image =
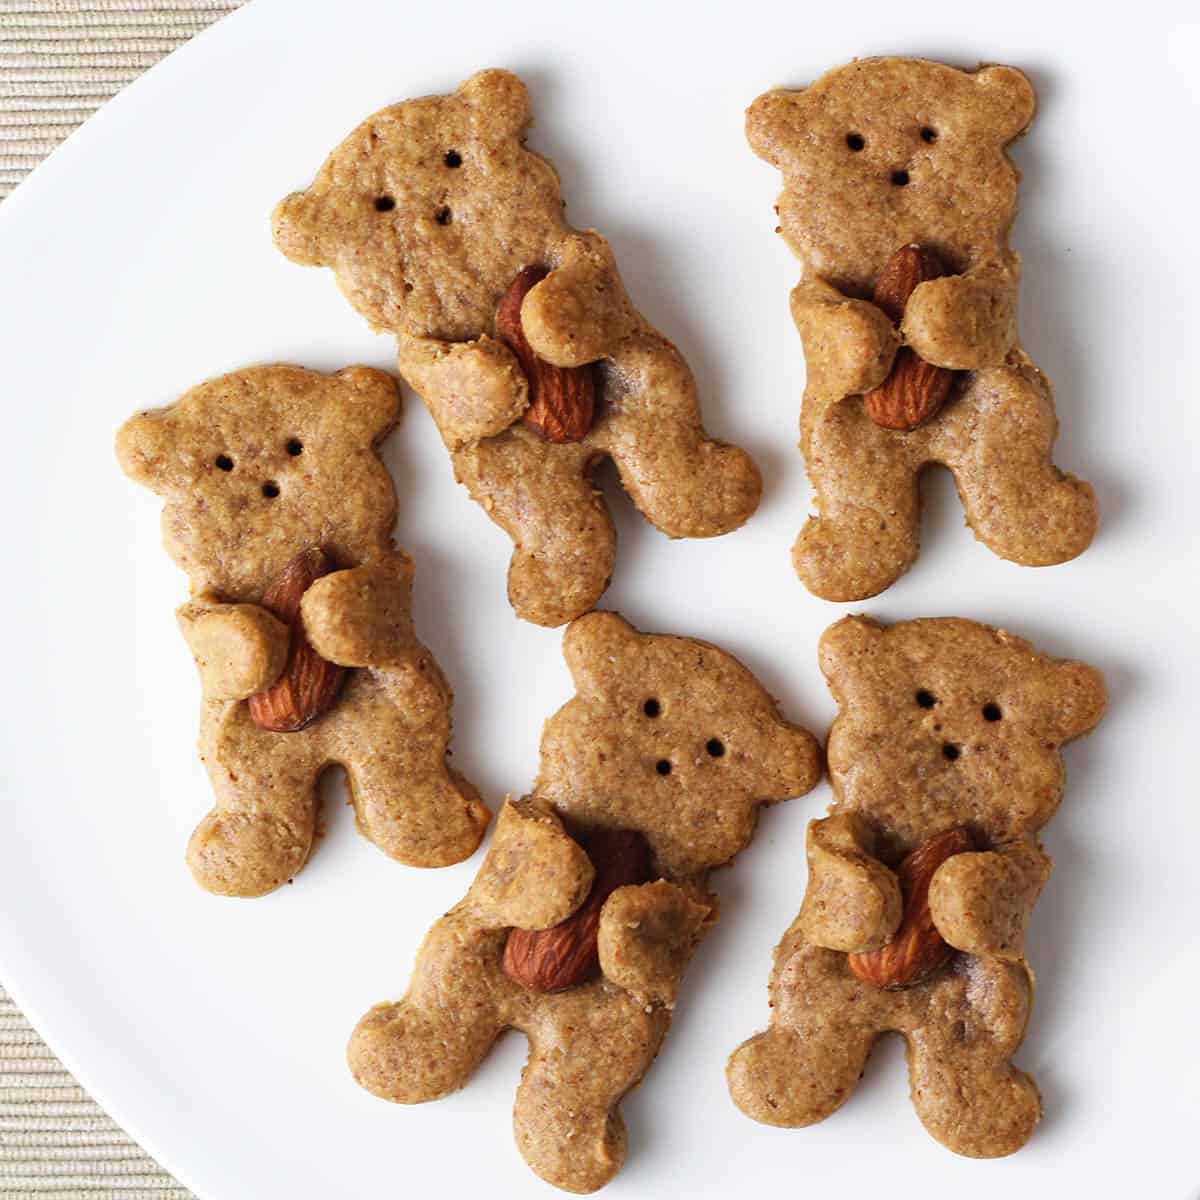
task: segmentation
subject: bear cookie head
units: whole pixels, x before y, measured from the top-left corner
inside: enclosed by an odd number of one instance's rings
[[[282,567],[307,548],[318,545],[341,566],[354,566],[388,549],[396,515],[395,491],[376,447],[396,423],[400,402],[394,381],[385,372],[353,366],[329,376],[291,366],[266,366],[235,372],[199,385],[169,407],[135,415],[117,433],[117,454],[124,472],[165,499],[162,522],[165,547],[190,578],[194,591],[240,602],[257,602]]]
[[[930,836],[957,825],[968,825],[981,845],[1001,845],[1035,833],[1051,818],[1061,798],[1064,782],[1061,745],[1093,729],[1103,714],[1107,698],[1101,674],[1085,664],[1042,656],[1022,639],[968,620],[943,618],[908,621],[886,628],[864,618],[847,617],[826,630],[820,642],[820,664],[841,711],[828,736],[827,757],[836,799],[833,811],[857,811],[876,827],[885,860],[897,860]]]
[[[1002,256],[1016,212],[1019,175],[1004,148],[1026,131],[1034,116],[1035,94],[1026,76],[1012,67],[991,66],[970,72],[911,58],[862,59],[830,72],[806,89],[771,91],[759,97],[747,111],[746,132],[754,153],[783,171],[785,187],[778,204],[780,232],[809,274],[821,277],[847,294],[869,297],[874,280],[898,247],[915,242],[935,250],[950,271],[957,271]]]
[[[752,838],[758,805],[800,796],[814,787],[821,774],[820,747],[809,733],[784,721],[773,699],[746,668],[728,654],[707,643],[682,637],[642,634],[614,613],[596,612],[574,620],[564,638],[564,653],[578,693],[545,723],[535,795],[553,805],[570,826],[637,829],[648,838],[658,871],[669,878],[681,878],[716,868],[732,859]]]
[[[490,327],[497,301],[521,268],[546,259],[549,244],[563,225],[563,199],[555,168],[522,144],[532,118],[526,85],[512,72],[488,69],[473,76],[454,93],[395,104],[369,117],[334,150],[309,189],[286,197],[275,209],[273,224],[276,245],[297,264],[331,266],[346,297],[376,327],[398,333],[449,340],[468,340]]]

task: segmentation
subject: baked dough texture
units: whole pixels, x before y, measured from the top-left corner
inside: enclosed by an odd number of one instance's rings
[[[852,616],[828,628],[820,643],[820,663],[840,710],[828,738],[827,756],[835,797],[828,816],[811,823],[808,840],[809,884],[799,915],[776,949],[770,982],[771,1026],[736,1049],[727,1066],[731,1096],[744,1113],[768,1125],[796,1127],[822,1121],[846,1101],[858,1083],[873,1044],[884,1032],[899,1032],[906,1041],[913,1104],[926,1129],[949,1149],[974,1158],[1007,1155],[1024,1145],[1042,1114],[1036,1083],[1010,1061],[1023,1039],[1033,1000],[1033,976],[1023,951],[1027,923],[1052,867],[1037,834],[1057,809],[1065,782],[1060,746],[1096,726],[1107,700],[1100,673],[1083,663],[1047,658],[1018,637],[970,621],[950,618],[917,620],[886,627]],[[950,856],[934,873],[928,892],[932,919],[943,940],[962,953],[926,981],[898,992],[878,989],[851,974],[846,954],[876,950],[890,941],[902,917],[895,867],[905,855],[936,835],[965,825],[979,850]]]
[[[644,516],[669,537],[710,537],[744,524],[757,506],[762,486],[757,467],[741,449],[710,439],[703,430],[695,381],[679,351],[640,316],[625,292],[610,246],[599,234],[566,225],[559,176],[551,163],[524,146],[532,118],[526,86],[512,72],[486,69],[452,93],[392,105],[364,121],[330,156],[309,189],[284,198],[273,213],[275,243],[294,262],[332,267],[345,297],[376,327],[396,335],[401,375],[426,402],[451,455],[457,479],[515,543],[509,575],[509,600],[522,619],[555,627],[593,608],[615,568],[615,531],[605,503],[591,481],[591,468],[606,455],[614,461],[623,486]],[[534,265],[550,272],[522,301],[523,332],[537,356],[562,368],[593,364],[600,384],[598,416],[582,442],[550,444],[520,422],[529,402],[527,381],[513,352],[494,335],[497,304],[521,271]]]
[[[473,787],[446,765],[452,693],[431,653],[416,638],[411,617],[412,559],[392,544],[397,498],[377,446],[396,424],[400,403],[394,380],[377,370],[352,366],[330,377],[287,364],[239,370],[196,387],[171,406],[133,416],[117,434],[117,455],[124,472],[165,499],[162,523],[165,548],[191,580],[191,599],[178,610],[179,625],[198,664],[203,692],[200,746],[217,804],[191,836],[187,860],[200,886],[221,895],[259,896],[285,883],[304,865],[313,844],[318,777],[332,764],[345,768],[360,831],[389,855],[409,865],[433,867],[459,862],[476,849],[490,816]],[[260,603],[269,584],[292,559],[315,546],[338,568],[309,586],[300,607],[305,634],[321,657],[351,669],[334,708],[298,732],[270,733],[250,720],[246,699],[276,683],[288,658],[288,628]]]
[[[645,1075],[667,1032],[682,973],[699,939],[717,920],[717,901],[707,887],[709,871],[726,864],[751,840],[759,806],[806,793],[821,773],[819,749],[811,734],[784,721],[772,699],[743,665],[713,645],[687,638],[641,634],[614,613],[596,612],[575,620],[565,633],[564,650],[577,694],[544,725],[539,773],[530,797],[504,805],[489,853],[465,899],[431,929],[420,949],[408,992],[403,1001],[376,1006],[362,1018],[349,1043],[349,1063],[357,1081],[378,1096],[404,1104],[436,1099],[465,1085],[500,1032],[511,1027],[526,1033],[531,1047],[513,1112],[519,1150],[537,1175],[568,1192],[592,1192],[614,1177],[626,1156],[626,1135],[619,1102]],[[653,867],[651,882],[614,890],[600,912],[598,977],[553,994],[528,992],[503,973],[500,962],[510,929],[549,929],[579,909],[593,880],[593,866],[575,839],[605,829],[639,830],[650,844]]]
[[[1058,429],[1050,382],[1019,344],[1016,315],[1021,260],[1007,243],[1017,209],[1019,175],[1005,148],[1025,133],[1035,114],[1035,93],[1024,73],[996,65],[969,72],[922,60],[874,57],[833,70],[803,91],[768,91],[747,111],[746,132],[754,153],[783,171],[784,189],[778,200],[779,232],[802,264],[802,279],[790,296],[792,314],[803,341],[807,370],[800,438],[819,513],[810,518],[792,549],[795,568],[809,591],[831,601],[854,601],[878,594],[912,566],[918,552],[920,472],[933,463],[952,471],[970,528],[994,553],[1022,565],[1041,566],[1068,561],[1088,547],[1097,527],[1096,497],[1088,484],[1055,468],[1050,457]],[[884,382],[902,343],[930,364],[961,372],[947,403],[934,418],[908,433],[881,428],[867,416],[861,397]],[[870,299],[881,270],[898,248],[915,243],[936,253],[949,273],[916,286],[898,329]]]

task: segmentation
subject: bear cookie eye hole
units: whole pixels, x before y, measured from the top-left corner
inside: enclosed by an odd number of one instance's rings
[[[232,471],[234,467],[234,460],[227,455],[221,454],[214,459],[214,465],[220,470],[226,472]]]
[[[717,738],[711,738],[706,744],[706,750],[709,755],[714,758],[719,758],[725,755],[725,747],[722,741]]]
[[[936,142],[938,138],[938,134],[936,130],[928,126],[923,126],[920,131],[920,135],[923,141],[930,144]]]
[[[937,703],[937,699],[932,693],[925,689],[920,689],[915,694],[915,702],[922,708],[929,709],[934,707]]]
[[[374,203],[375,209],[379,212],[388,212],[394,210],[396,203],[395,199],[390,195],[380,195],[375,198]]]
[[[864,150],[866,144],[865,139],[860,133],[852,132],[846,135],[846,144],[851,151],[858,152]]]
[[[1002,712],[999,706],[993,702],[989,702],[982,707],[982,714],[985,720],[989,722],[996,722],[1002,720]]]
[[[452,213],[450,208],[446,206],[442,206],[435,214],[435,219],[438,224],[442,226],[448,226],[452,221]]]
[[[443,161],[445,166],[449,168],[457,168],[461,166],[463,161],[461,155],[455,150],[449,150],[445,155]]]
[[[296,457],[300,455],[303,451],[303,444],[298,438],[290,438],[286,444],[286,450],[289,456]]]
[[[670,761],[666,759],[661,759],[656,762],[655,767],[656,772],[661,776],[667,776],[671,774],[672,769],[672,765]]]
[[[658,700],[654,698],[649,698],[643,703],[642,710],[645,716],[652,719],[657,718],[661,712],[661,706]]]

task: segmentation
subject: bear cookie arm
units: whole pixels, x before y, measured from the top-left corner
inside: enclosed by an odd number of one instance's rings
[[[434,659],[416,638],[411,617],[412,561],[391,544],[397,498],[377,448],[396,423],[400,403],[394,382],[382,372],[355,366],[330,376],[281,364],[235,372],[196,387],[168,408],[137,414],[118,431],[117,454],[125,473],[163,497],[164,547],[190,578],[193,598],[178,610],[178,624],[196,661],[203,693],[200,745],[217,804],[194,832],[188,848],[188,863],[200,886],[220,895],[257,897],[285,884],[305,863],[315,835],[318,778],[330,764],[344,767],[360,831],[389,855],[412,866],[443,866],[467,858],[478,845],[490,815],[471,785],[446,765],[452,694]]]
[[[825,1119],[849,1099],[863,1073],[873,1044],[885,1032],[896,1031],[906,1039],[913,1105],[930,1134],[956,1153],[975,1158],[1014,1153],[1030,1137],[1042,1113],[1035,1081],[1011,1064],[1032,1013],[1033,975],[1024,957],[1024,937],[1032,909],[1051,871],[1037,834],[1057,808],[1063,790],[1062,744],[1095,728],[1106,702],[1103,680],[1091,666],[1042,656],[1018,637],[971,622],[950,618],[909,621],[886,628],[853,616],[830,627],[821,639],[821,665],[840,710],[828,740],[828,761],[835,798],[829,816],[809,826],[809,885],[799,916],[776,949],[770,978],[771,1024],[735,1050],[726,1068],[731,1097],[746,1114],[765,1124],[798,1128]],[[898,880],[903,908],[897,921],[889,892]]]
[[[731,860],[750,839],[758,807],[808,792],[820,776],[819,748],[810,734],[784,721],[771,697],[741,664],[714,646],[686,638],[641,634],[614,613],[595,612],[572,622],[563,642],[576,693],[544,726],[539,774],[531,797],[504,804],[491,847],[465,899],[431,929],[419,950],[408,992],[401,1002],[377,1005],[362,1017],[349,1042],[348,1061],[356,1081],[376,1095],[406,1105],[434,1099],[465,1085],[498,1035],[509,1027],[525,1032],[531,1049],[513,1110],[514,1134],[521,1153],[539,1177],[569,1192],[593,1192],[618,1173],[628,1148],[620,1102],[646,1073],[661,1046],[686,966],[697,943],[717,919],[717,899],[707,891],[708,873]],[[600,854],[631,853],[642,846],[640,863]]]
[[[919,475],[930,463],[952,471],[969,527],[998,556],[1026,566],[1053,565],[1074,558],[1090,544],[1097,527],[1096,500],[1090,485],[1057,469],[1050,456],[1058,430],[1050,383],[1021,348],[1015,316],[1021,263],[1007,243],[1016,214],[1019,173],[1005,151],[1032,123],[1036,96],[1023,73],[998,65],[967,72],[916,59],[874,57],[831,71],[805,90],[766,92],[747,110],[746,131],[752,150],[783,173],[778,231],[802,265],[802,280],[791,295],[792,314],[803,342],[807,373],[800,436],[817,508],[793,546],[793,565],[806,587],[821,598],[843,603],[881,593],[914,564],[919,549]],[[923,259],[919,275],[900,265],[916,253]]]
[[[606,588],[615,564],[615,530],[604,500],[590,480],[595,464],[610,457],[632,502],[652,524],[670,537],[714,537],[741,526],[757,508],[762,486],[757,468],[743,450],[708,437],[703,427],[695,379],[679,351],[638,313],[625,291],[610,246],[599,234],[566,225],[560,180],[551,163],[524,147],[532,116],[526,85],[512,72],[486,69],[452,93],[399,103],[368,118],[334,150],[310,187],[279,202],[272,223],[279,250],[299,264],[331,266],[344,294],[372,325],[396,336],[400,372],[428,406],[450,453],[456,478],[514,544],[507,593],[519,617],[542,625],[559,626],[593,608]],[[519,296],[531,270],[543,275]]]

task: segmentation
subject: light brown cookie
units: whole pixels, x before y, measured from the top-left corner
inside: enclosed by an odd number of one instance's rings
[[[744,1043],[729,1059],[731,1097],[747,1114],[769,1125],[804,1126],[825,1119],[847,1099],[857,1084],[874,1041],[891,1030],[906,1037],[914,1106],[929,1132],[953,1151],[975,1157],[1005,1156],[1025,1144],[1042,1112],[1034,1080],[1009,1062],[1023,1039],[1033,999],[1033,976],[1024,956],[1025,926],[1052,866],[1036,835],[1058,807],[1064,784],[1060,745],[1091,730],[1103,715],[1106,689],[1098,672],[1082,663],[1050,659],[1013,635],[958,618],[916,620],[885,628],[855,616],[833,625],[821,639],[820,662],[840,710],[829,736],[828,759],[835,797],[829,816],[810,825],[808,889],[799,916],[776,950],[770,985],[772,1011],[769,1029]]]
[[[708,438],[702,426],[695,381],[680,353],[642,318],[625,293],[610,247],[600,235],[566,225],[559,177],[551,164],[523,144],[532,119],[526,86],[511,72],[488,69],[467,80],[455,93],[396,104],[367,119],[334,151],[310,187],[281,201],[274,214],[275,240],[295,262],[333,267],[344,294],[373,325],[398,337],[400,373],[428,405],[451,454],[457,478],[516,545],[509,574],[509,598],[521,618],[553,627],[593,608],[613,572],[616,535],[604,502],[590,481],[590,469],[606,454],[614,460],[625,489],[644,516],[670,537],[712,537],[739,527],[757,507],[762,480],[745,452]],[[542,371],[527,375],[497,309],[516,283],[524,295],[508,296],[531,353],[547,364],[590,375],[569,397],[568,441],[549,441],[537,412],[557,384]],[[549,270],[535,285],[518,279],[528,267]],[[594,411],[578,398],[596,392]]]
[[[125,473],[165,498],[162,523],[165,549],[190,578],[193,598],[178,611],[180,627],[197,660],[203,691],[200,747],[216,796],[216,807],[192,834],[188,862],[199,884],[220,895],[256,896],[273,890],[302,868],[314,833],[317,779],[330,764],[344,766],[361,831],[389,855],[409,865],[442,866],[467,858],[478,845],[489,818],[473,787],[446,766],[452,693],[431,653],[415,638],[411,616],[412,560],[390,540],[396,516],[396,494],[376,448],[398,420],[399,399],[394,382],[382,372],[356,366],[329,376],[281,364],[238,371],[198,386],[170,407],[136,415],[117,434],[117,455]],[[261,722],[282,712],[286,718],[265,729]]]
[[[349,1044],[349,1062],[358,1082],[379,1096],[405,1104],[431,1100],[464,1086],[499,1033],[509,1026],[526,1032],[531,1048],[514,1109],[515,1135],[524,1158],[540,1177],[567,1191],[590,1192],[608,1182],[620,1168],[627,1147],[619,1102],[647,1071],[667,1031],[679,981],[696,943],[717,918],[717,900],[707,889],[708,872],[729,862],[752,837],[758,806],[806,793],[820,777],[819,747],[809,733],[784,721],[771,697],[741,664],[713,645],[686,638],[641,634],[615,614],[597,612],[575,620],[565,634],[564,650],[578,693],[544,725],[539,774],[531,797],[503,808],[488,856],[466,898],[431,929],[419,953],[408,994],[400,1003],[378,1005],[362,1018]],[[541,938],[522,933],[520,961],[506,974],[506,945],[513,930],[548,930]],[[644,846],[639,868],[630,838]]]
[[[1079,555],[1092,540],[1098,519],[1091,486],[1056,469],[1050,458],[1058,428],[1049,381],[1021,348],[1015,319],[1021,260],[1007,245],[1017,208],[1018,172],[1004,151],[1034,119],[1035,95],[1027,77],[1013,68],[992,66],[971,73],[916,59],[881,58],[856,61],[827,74],[803,91],[773,91],[760,96],[747,111],[746,132],[754,152],[784,172],[778,230],[802,264],[802,278],[791,297],[792,315],[803,339],[807,371],[801,439],[819,515],[810,518],[793,549],[795,568],[810,591],[832,601],[858,600],[883,591],[914,563],[919,546],[919,472],[932,463],[952,470],[970,527],[999,556],[1030,567],[1059,563]],[[954,373],[944,405],[908,405],[923,422],[914,428],[885,428],[872,419],[872,408],[897,408],[902,382],[889,373],[909,370],[914,359]],[[895,309],[877,291],[882,273],[899,250],[912,245],[935,257],[942,273],[910,280]],[[945,388],[946,374],[929,369],[921,387]],[[864,404],[863,395],[883,387],[891,403]]]

